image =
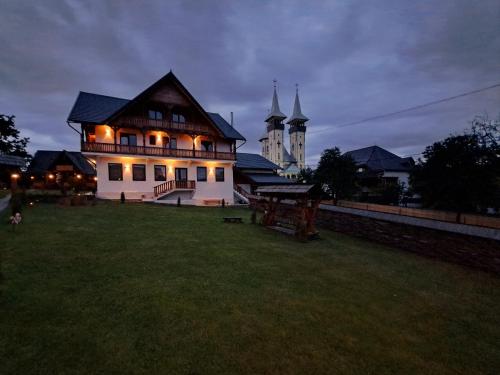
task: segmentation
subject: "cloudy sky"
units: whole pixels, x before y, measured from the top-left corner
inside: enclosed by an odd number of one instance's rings
[[[235,125],[249,140],[240,150],[259,153],[258,136],[263,132],[266,113],[270,107],[273,79],[278,79],[280,106],[285,114],[291,115],[295,83],[299,83],[303,113],[310,118],[307,136],[307,160],[314,165],[323,149],[337,145],[342,151],[377,144],[403,156],[418,154],[429,144],[454,132],[462,131],[475,114],[486,112],[493,118],[500,114],[500,87],[427,108],[353,126],[340,126],[347,123],[500,83],[500,4],[499,0],[347,1],[154,1],[0,0],[0,113],[15,114],[23,134],[31,138],[30,152],[39,149],[78,149],[79,137],[64,123],[79,90],[127,98],[133,97],[171,69],[207,110],[218,112],[228,120],[230,111],[235,112]]]

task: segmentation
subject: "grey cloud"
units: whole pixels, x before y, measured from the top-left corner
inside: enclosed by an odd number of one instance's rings
[[[3,48],[0,63],[0,112],[17,114],[18,125],[31,135],[33,148],[63,147],[77,150],[78,138],[64,122],[79,90],[131,98],[171,69],[208,110],[220,112],[226,118],[234,110],[236,125],[248,140],[243,150],[258,152],[260,148],[257,140],[264,128],[263,120],[270,105],[273,77],[278,79],[281,108],[287,114],[291,113],[295,82],[299,82],[303,111],[309,118],[308,163],[314,163],[324,148],[339,146],[344,150],[376,144],[404,154],[419,153],[428,144],[452,132],[461,131],[475,114],[486,110],[492,114],[500,112],[500,89],[392,118],[350,127],[336,128],[340,124],[419,104],[494,83],[499,79],[500,37],[497,24],[500,17],[500,4],[496,0],[470,1],[387,1],[377,2],[355,1],[346,2],[318,1],[307,4],[301,1],[247,2],[219,1],[156,1],[140,2],[53,0],[27,2],[0,0],[0,42]],[[314,135],[315,129],[331,128],[331,132]]]

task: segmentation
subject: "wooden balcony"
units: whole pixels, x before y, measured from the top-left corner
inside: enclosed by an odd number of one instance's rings
[[[143,117],[124,117],[118,120],[117,126],[143,128],[171,130],[169,131],[182,132],[196,134],[210,134],[209,126],[201,124],[187,122],[181,123],[168,120],[156,120]]]
[[[86,152],[137,155],[142,155],[172,158],[203,159],[230,160],[236,160],[236,154],[231,152],[207,151],[187,149],[174,149],[158,147],[138,146],[125,145],[109,143],[101,143],[83,142],[81,146],[81,151]]]

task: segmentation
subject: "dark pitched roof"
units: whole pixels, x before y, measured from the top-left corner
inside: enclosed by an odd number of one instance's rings
[[[80,92],[74,105],[68,117],[68,121],[86,123],[101,124],[107,122],[122,113],[126,108],[143,99],[151,92],[164,82],[169,81],[176,85],[200,111],[222,134],[226,138],[237,140],[246,140],[241,134],[224,120],[219,114],[213,113],[207,113],[196,100],[175,76],[172,72],[170,72],[143,91],[131,100],[102,95]]]
[[[282,176],[270,174],[266,174],[262,173],[263,174],[244,174],[255,183],[258,184],[296,184],[296,181],[287,178]]]
[[[242,140],[242,141],[246,140],[240,133],[223,118],[220,114],[207,112],[207,113],[220,131],[223,133],[226,138],[228,138],[236,140]]]
[[[0,154],[0,164],[2,165],[6,165],[20,167],[24,167],[26,163],[24,158],[23,157],[10,155]]]
[[[126,105],[130,100],[120,98],[84,92],[80,92],[72,109],[68,117],[68,121],[86,123],[102,124],[108,118]]]
[[[297,163],[297,161],[294,156],[290,154],[286,148],[286,147],[283,146],[283,161],[289,163]]]
[[[248,153],[237,153],[236,158],[236,162],[235,167],[241,169],[251,169],[272,170],[277,170],[281,168],[262,156],[258,154]]]
[[[364,166],[374,171],[397,171],[408,172],[414,166],[414,161],[411,157],[407,158],[402,158],[378,146],[371,146],[364,148],[351,151],[344,153],[353,159],[358,166]]]
[[[95,170],[91,163],[83,156],[81,152],[65,151],[40,150],[35,153],[35,155],[28,169],[29,173],[43,173],[47,172],[60,157],[66,156],[73,164],[78,170],[85,174],[90,175],[95,175]]]

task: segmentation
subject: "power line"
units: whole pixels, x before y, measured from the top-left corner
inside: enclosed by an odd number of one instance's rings
[[[415,106],[400,110],[379,115],[374,116],[367,118],[334,126],[334,128],[340,128],[344,127],[353,126],[367,122],[380,119],[389,117],[403,113],[446,102],[485,91],[498,87],[500,87],[500,83],[498,83],[493,85],[486,87],[470,91],[456,95]],[[316,134],[329,132],[335,129],[330,128],[316,131],[311,131],[310,134]]]

